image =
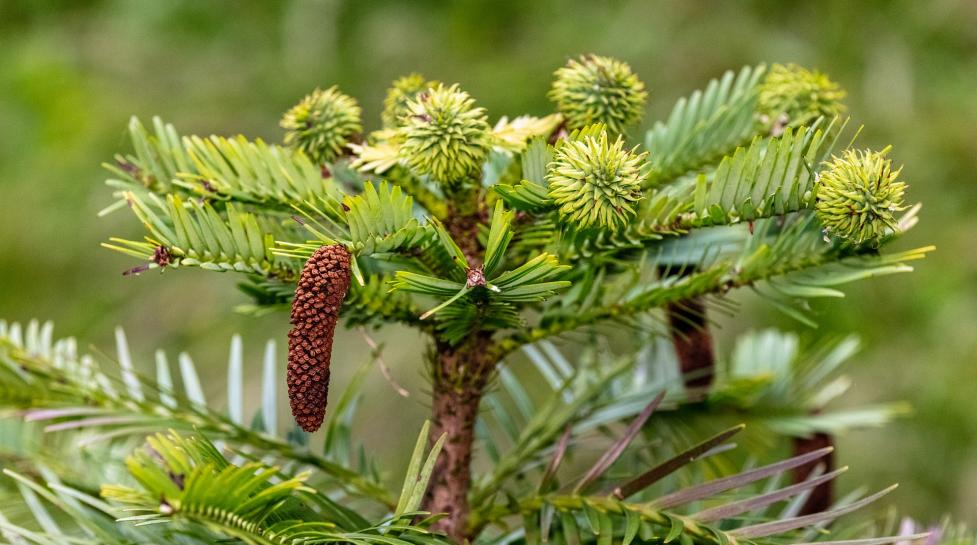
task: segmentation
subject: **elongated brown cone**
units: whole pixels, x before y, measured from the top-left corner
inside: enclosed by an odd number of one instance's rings
[[[333,338],[341,307],[350,285],[351,256],[344,246],[336,244],[320,247],[307,262],[300,276],[291,310],[291,322],[293,326],[289,333],[289,351],[287,377],[288,392],[292,414],[298,425],[307,432],[313,432],[319,429],[323,421],[326,408]]]

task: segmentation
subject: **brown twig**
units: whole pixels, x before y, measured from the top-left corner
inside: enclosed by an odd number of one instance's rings
[[[405,398],[410,396],[410,392],[393,378],[389,368],[382,354],[382,347],[370,336],[365,327],[361,326],[357,328],[366,343],[371,349],[380,369],[382,375],[387,381],[397,394]]]

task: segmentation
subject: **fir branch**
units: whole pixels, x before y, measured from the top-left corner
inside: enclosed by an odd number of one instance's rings
[[[724,293],[735,288],[759,285],[759,289],[772,288],[771,295],[802,297],[836,296],[839,292],[828,287],[874,276],[912,270],[903,263],[921,258],[933,248],[928,247],[887,255],[868,250],[849,256],[822,242],[820,232],[812,224],[811,215],[796,220],[782,232],[771,236],[764,236],[765,227],[751,237],[735,260],[722,259],[699,268],[697,272],[681,277],[666,277],[647,283],[618,300],[581,312],[556,311],[543,318],[541,325],[515,334],[499,343],[498,354],[503,355],[523,345],[578,328],[608,320],[622,321],[669,303],[712,293]]]
[[[543,535],[534,537],[533,542],[547,540],[550,528],[542,519],[551,518],[567,542],[578,542],[593,538],[606,542],[620,535],[623,543],[628,543],[640,535],[643,541],[664,535],[667,542],[681,537],[686,541],[711,545],[736,542],[738,538],[750,538],[759,543],[766,542],[766,538],[790,538],[795,530],[825,523],[869,505],[896,487],[891,487],[845,506],[840,506],[824,512],[765,523],[754,524],[739,522],[731,516],[710,520],[708,516],[684,515],[677,511],[677,507],[708,498],[729,490],[743,487],[753,482],[784,472],[797,465],[827,454],[827,449],[680,490],[648,502],[632,503],[614,497],[556,493],[533,495],[504,504],[497,504],[476,513],[473,523],[476,527],[492,524],[514,514],[521,514],[535,533],[538,529]],[[816,485],[815,481],[802,487],[787,488],[780,494],[758,496],[741,502],[752,502],[757,506],[784,500]],[[901,537],[893,536],[882,541],[888,543],[898,541]],[[727,504],[730,514],[737,514],[733,504]],[[755,507],[747,503],[747,510]]]
[[[701,168],[717,160],[749,139],[756,127],[754,116],[759,85],[765,72],[765,65],[754,67],[745,67],[737,74],[729,70],[719,79],[711,80],[704,90],[698,90],[688,97],[680,99],[674,107],[666,122],[659,122],[645,135],[645,148],[652,151],[650,158],[651,171],[646,181],[646,186],[658,186],[667,184],[684,174]]]
[[[125,464],[140,487],[109,485],[102,488],[102,496],[127,506],[126,512],[138,514],[122,518],[122,522],[135,521],[141,524],[170,521],[191,528],[198,526],[217,534],[257,545],[289,543],[298,540],[320,542],[351,542],[367,545],[408,545],[418,540],[432,545],[440,540],[425,529],[425,522],[414,524],[401,519],[416,512],[397,513],[392,519],[373,525],[356,513],[334,502],[304,484],[307,474],[290,478],[282,476],[277,468],[254,462],[241,465],[232,464],[209,442],[197,436],[184,437],[172,432],[149,437],[146,448],[131,455]]]
[[[87,440],[91,442],[122,437],[143,435],[171,429],[205,433],[210,437],[252,449],[256,457],[271,454],[282,459],[312,466],[331,477],[333,484],[351,492],[387,504],[393,502],[388,491],[373,479],[316,454],[301,446],[255,429],[251,429],[208,407],[201,394],[191,389],[197,376],[189,357],[181,357],[181,369],[188,392],[182,396],[167,385],[154,383],[133,375],[138,384],[120,384],[101,371],[90,356],[78,356],[71,339],[48,344],[38,341],[26,345],[10,335],[11,329],[4,324],[0,332],[0,383],[7,387],[0,391],[49,392],[45,395],[0,397],[1,406],[27,409],[26,420],[47,423],[45,430],[51,432],[74,430],[98,432]],[[140,391],[156,392],[155,396],[135,395],[137,385]],[[166,366],[165,358],[157,363]]]
[[[109,186],[130,190],[140,189],[160,194],[168,193],[173,187],[172,183],[178,172],[190,172],[192,168],[192,161],[183,144],[180,136],[171,124],[166,124],[158,117],[153,117],[152,122],[154,131],[151,135],[134,115],[129,121],[128,130],[133,146],[135,155],[116,155],[114,163],[106,163],[102,165],[118,177],[107,181]]]
[[[376,186],[371,182],[365,182],[362,193],[344,198],[340,209],[326,199],[304,202],[293,207],[304,216],[296,220],[315,238],[317,242],[299,243],[285,240],[280,242],[274,252],[278,256],[305,261],[322,245],[342,243],[355,255],[366,256],[377,254],[408,253],[423,246],[432,234],[429,224],[423,224],[413,215],[413,199],[402,191],[400,187],[383,182]]]
[[[836,120],[822,128],[819,124],[794,130],[789,128],[779,137],[768,140],[757,138],[746,148],[738,148],[736,152],[722,160],[713,174],[698,176],[691,198],[692,205],[689,212],[680,216],[673,227],[678,230],[755,220],[784,214],[814,207],[815,181],[824,161],[831,153],[847,123]]]
[[[257,140],[252,142],[241,136],[232,139],[216,136],[205,138],[192,136],[183,138],[184,145],[195,167],[193,171],[179,173],[175,184],[204,197],[261,205],[265,209],[289,210],[291,203],[308,199],[314,196],[340,200],[342,195],[335,181],[330,177],[323,176],[319,167],[312,163],[304,154]]]
[[[137,118],[133,117],[129,125],[130,138],[136,154],[132,156],[117,156],[115,164],[104,164],[117,178],[108,180],[108,185],[119,189],[120,202],[128,201],[127,192],[133,192],[145,199],[148,193],[164,195],[180,190],[187,195],[258,205],[265,210],[289,211],[291,203],[319,196],[341,201],[338,185],[303,153],[265,143],[259,139],[252,142],[239,135],[234,138],[181,136],[171,124],[165,124],[157,117],[153,118],[154,134],[149,134]]]
[[[210,204],[192,200],[187,202],[177,195],[169,195],[164,203],[151,194],[146,201],[133,192],[126,192],[125,197],[133,212],[141,221],[150,234],[142,241],[113,238],[102,246],[149,262],[144,268],[196,266],[210,270],[256,273],[265,276],[290,277],[295,274],[296,268],[273,255],[274,234],[261,225],[254,214],[240,210],[232,204],[227,204],[225,216],[221,214]]]

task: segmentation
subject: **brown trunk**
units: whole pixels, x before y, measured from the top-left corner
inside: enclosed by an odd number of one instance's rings
[[[487,220],[485,209],[478,202],[472,203],[467,203],[462,206],[455,202],[448,202],[448,216],[444,219],[445,227],[468,260],[471,267],[480,266],[483,250],[478,240],[478,226]]]
[[[424,503],[424,510],[447,515],[434,525],[434,529],[443,532],[456,543],[463,543],[469,540],[467,524],[469,512],[468,494],[471,486],[471,468],[475,426],[482,394],[494,369],[495,361],[490,361],[489,350],[492,340],[491,332],[478,331],[455,347],[437,339],[431,369],[433,384],[431,443],[446,433],[446,441],[436,463]],[[450,201],[445,226],[468,260],[468,286],[484,285],[481,266],[483,249],[478,240],[478,225],[485,220],[485,209],[480,190],[475,187],[460,190]]]
[[[689,299],[666,305],[666,312],[669,322],[670,332],[686,387],[706,389],[711,385],[714,377],[714,369],[715,361],[712,338],[706,318],[706,308],[703,300],[698,296]]]
[[[804,515],[822,512],[828,510],[833,502],[833,479],[814,488],[801,510],[799,514]],[[833,437],[826,433],[815,433],[808,437],[800,438],[795,438],[793,446],[794,456],[798,456],[827,447],[834,446]],[[819,465],[824,464],[824,473],[835,470],[834,451],[821,458],[810,462],[794,469],[793,481],[797,484],[808,479],[811,474]]]
[[[706,392],[713,382],[715,361],[712,338],[706,316],[705,300],[701,297],[694,297],[666,305],[665,310],[669,325],[669,330],[676,352],[684,382],[687,388],[700,390]],[[696,273],[696,267],[683,267],[676,271],[671,266],[661,266],[658,273],[664,277],[673,275],[683,277]]]
[[[436,465],[426,499],[426,510],[433,513],[445,513],[446,517],[437,522],[435,528],[443,532],[457,543],[463,543],[468,538],[467,527],[469,509],[468,494],[471,483],[470,470],[474,437],[474,426],[477,415],[481,392],[472,390],[463,392],[436,390],[433,398],[435,418],[432,428],[432,437],[437,437],[444,433],[448,436]]]
[[[463,543],[469,539],[467,524],[469,511],[468,494],[471,483],[471,467],[475,425],[482,394],[495,365],[485,357],[491,338],[487,333],[476,333],[474,337],[456,348],[438,343],[437,361],[433,363],[433,422],[430,439],[432,443],[443,434],[448,435],[436,464],[425,500],[425,510],[434,513],[445,513],[446,517],[435,523],[435,529],[443,532],[456,543]]]

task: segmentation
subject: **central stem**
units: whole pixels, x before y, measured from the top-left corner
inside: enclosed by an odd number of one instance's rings
[[[476,329],[468,338],[455,346],[436,337],[431,369],[433,385],[431,443],[444,434],[446,438],[442,451],[437,460],[424,503],[424,510],[436,514],[446,514],[433,527],[443,532],[456,543],[463,543],[471,539],[467,526],[470,509],[468,496],[471,485],[471,471],[475,427],[481,398],[496,364],[490,353],[493,333]],[[469,276],[474,271],[481,271],[482,248],[478,241],[478,225],[484,221],[484,201],[479,190],[461,190],[448,203],[448,212],[444,225],[468,260]]]
[[[476,334],[468,341],[456,349],[439,344],[435,369],[432,404],[433,422],[430,438],[432,442],[442,435],[446,434],[446,440],[433,472],[425,503],[425,510],[434,513],[444,513],[446,517],[437,522],[435,528],[446,533],[456,543],[462,543],[469,539],[467,524],[470,509],[468,498],[471,482],[471,468],[475,425],[482,396],[487,383],[491,376],[495,364],[486,357],[491,339],[490,335],[483,332]]]

